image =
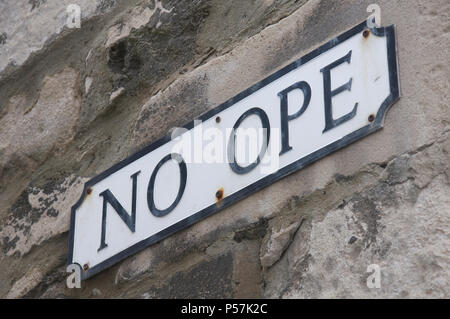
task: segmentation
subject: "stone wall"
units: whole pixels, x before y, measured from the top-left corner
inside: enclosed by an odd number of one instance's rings
[[[66,264],[70,209],[80,196],[85,181],[190,120],[223,102],[277,70],[367,18],[366,6],[375,1],[283,0],[161,0],[19,0],[0,2],[0,298],[87,298],[129,298],[240,297],[299,298],[354,297],[381,298],[450,297],[450,123],[449,100],[450,3],[445,0],[379,0],[383,25],[395,24],[397,28],[401,99],[388,112],[383,129],[295,173],[218,213],[150,247],[83,282],[81,289],[67,289],[66,284]],[[82,15],[81,28],[68,28],[66,8],[69,3],[79,3]],[[366,284],[370,264],[379,264],[381,271],[381,289],[369,289]]]

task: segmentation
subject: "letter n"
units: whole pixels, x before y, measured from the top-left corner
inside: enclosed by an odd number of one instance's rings
[[[101,239],[100,246],[98,252],[108,246],[105,242],[106,232],[106,226],[107,206],[108,202],[113,208],[130,230],[131,232],[135,233],[136,207],[137,179],[137,175],[141,172],[139,171],[130,176],[133,180],[132,191],[132,203],[131,216],[128,213],[119,202],[109,189],[106,190],[98,195],[103,197],[102,223],[101,230]]]

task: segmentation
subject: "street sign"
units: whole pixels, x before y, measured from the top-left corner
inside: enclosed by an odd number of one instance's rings
[[[195,120],[119,163],[87,182],[80,199],[72,208],[68,263],[80,264],[83,280],[140,250],[177,232],[327,155],[381,128],[387,110],[399,97],[395,35],[395,26],[369,29],[364,22],[290,64]]]

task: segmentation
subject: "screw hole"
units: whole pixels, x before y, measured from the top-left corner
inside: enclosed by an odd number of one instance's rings
[[[215,119],[216,123],[220,123],[221,121],[221,117],[219,116],[218,115]]]
[[[215,195],[217,199],[217,200],[221,200],[223,197],[223,189],[219,189],[216,193]]]
[[[372,114],[368,117],[368,121],[371,122],[373,122],[375,120],[375,116]]]
[[[363,31],[363,37],[365,38],[369,37],[370,33],[370,30],[367,30],[367,29]]]

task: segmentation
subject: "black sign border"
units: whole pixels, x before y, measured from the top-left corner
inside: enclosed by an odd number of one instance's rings
[[[376,115],[376,119],[364,127],[347,135],[341,139],[282,168],[276,172],[263,178],[239,191],[222,199],[221,205],[214,204],[135,244],[95,266],[81,271],[83,280],[88,278],[147,247],[219,211],[244,198],[326,156],[378,130],[382,128],[387,110],[400,98],[396,39],[395,32],[395,24],[387,27],[375,28],[370,28],[370,32],[377,36],[386,36],[390,87],[390,94],[381,105]],[[301,66],[317,56],[333,48],[356,34],[368,29],[367,20],[356,26],[293,62],[213,109],[205,113],[193,121],[184,126],[188,131],[194,127],[194,121],[205,121],[282,76]],[[87,195],[87,189],[112,174],[171,140],[171,136],[169,134],[101,173],[85,183],[81,197],[71,210],[69,246],[67,264],[73,264],[73,255],[76,211],[81,205]]]

